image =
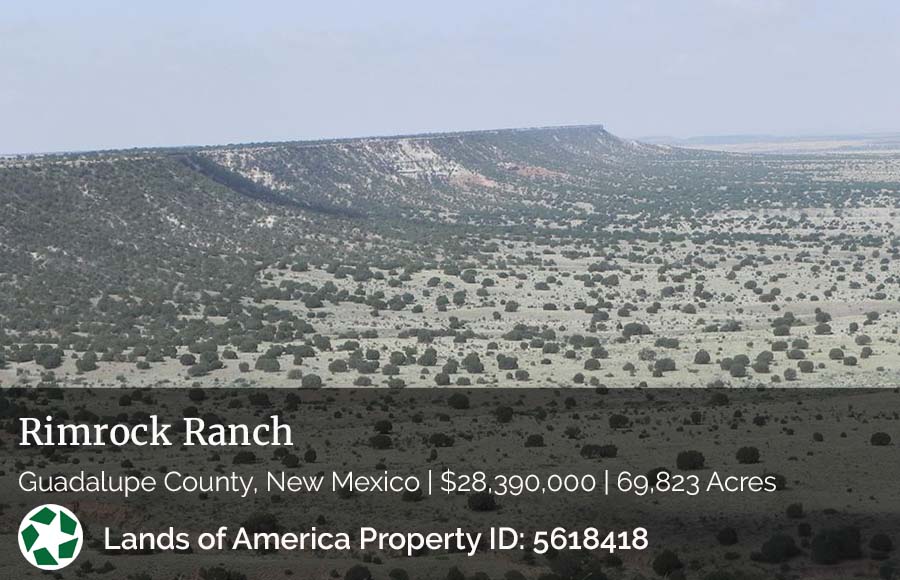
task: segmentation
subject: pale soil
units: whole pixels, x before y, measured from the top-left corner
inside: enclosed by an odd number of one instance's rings
[[[717,379],[737,387],[766,383],[798,364],[776,351],[770,374],[757,374],[748,369],[748,378],[732,378],[714,362],[743,353],[752,360],[776,340],[807,339],[806,358],[816,365],[815,373],[799,373],[795,386],[891,386],[900,383],[900,347],[898,340],[900,262],[889,258],[889,247],[842,248],[840,241],[826,245],[814,240],[772,245],[749,243],[727,246],[680,241],[669,244],[637,242],[610,249],[609,270],[600,275],[618,274],[619,285],[587,288],[574,276],[587,274],[589,266],[605,259],[601,257],[568,258],[563,254],[574,247],[562,245],[545,254],[546,246],[501,242],[497,257],[504,256],[509,267],[477,267],[474,285],[439,271],[421,271],[395,288],[388,285],[391,272],[362,284],[315,269],[301,273],[283,269],[264,272],[267,284],[276,286],[288,280],[320,286],[328,281],[352,293],[360,287],[368,294],[382,290],[386,297],[409,292],[416,300],[402,311],[381,310],[376,318],[367,306],[346,302],[310,311],[322,317],[311,321],[318,332],[331,338],[334,350],[303,361],[301,372],[319,374],[328,386],[350,386],[357,372],[333,374],[326,368],[331,361],[350,355],[337,350],[348,335],[375,329],[378,338],[355,338],[362,349],[379,349],[383,367],[392,351],[414,346],[420,355],[428,345],[438,350],[438,366],[425,369],[415,364],[400,367],[399,377],[409,386],[434,386],[433,376],[447,359],[476,352],[486,367],[483,374],[468,375],[464,370],[451,378],[466,377],[474,384],[510,386],[573,386],[576,373],[584,373],[585,382],[610,386],[703,386]],[[154,364],[148,371],[137,370],[132,363],[100,363],[100,369],[77,378],[72,359],[55,372],[68,381],[98,385],[231,384],[237,381],[276,386],[297,386],[286,376],[293,363],[290,356],[281,357],[281,373],[239,372],[238,362],[253,364],[268,345],[260,345],[258,353],[238,353],[240,359],[225,361],[227,368],[190,380],[176,359]],[[770,211],[761,216],[725,211],[693,231],[697,234],[726,230],[766,232],[765,221],[805,218],[809,228],[822,232],[891,237],[900,221],[889,208],[864,208],[835,214],[832,210]],[[517,323],[554,329],[560,353],[542,355],[540,348],[522,349],[519,342],[502,339]],[[449,337],[436,339],[432,345],[418,344],[415,338],[398,338],[399,331],[419,328],[446,329],[454,317],[476,336],[461,345]],[[576,334],[598,337],[609,355],[594,372],[583,369],[591,349],[574,350],[574,358],[566,358],[566,337]],[[609,319],[591,330],[591,314],[575,308],[575,302],[597,303],[588,293],[593,290],[612,304]],[[637,354],[646,347],[655,351],[656,358],[672,357],[678,369],[656,378]],[[32,362],[0,370],[0,383],[37,380],[39,368]],[[500,353],[518,357],[519,367],[531,374],[528,381],[514,381],[497,368],[495,357]],[[774,337],[771,320],[790,311],[805,324],[792,328],[788,337]],[[621,325],[636,321],[648,324],[653,334],[619,342]],[[467,290],[467,304],[440,311],[435,304],[436,296]],[[774,302],[760,302],[760,297],[744,285],[752,281],[766,291],[776,287],[782,291]],[[831,335],[815,335],[817,308],[831,315]],[[703,332],[703,326],[737,320],[741,328],[736,332]],[[858,358],[858,365],[850,367],[828,358],[833,347]],[[267,301],[273,305],[305,316],[307,309],[301,301]],[[872,357],[864,358],[854,339],[863,333],[871,338]],[[711,354],[713,365],[694,365],[694,354],[702,348]],[[678,349],[654,347],[655,340],[662,337],[681,341]],[[768,258],[773,261],[733,270],[746,257]],[[474,294],[486,277],[495,281],[485,298]],[[715,295],[705,302],[692,294],[696,283]],[[625,318],[616,312],[625,303],[638,308]],[[549,276],[557,278],[546,291],[534,287]],[[518,312],[506,313],[502,305],[509,301],[519,302]],[[370,376],[375,386],[383,384],[387,378],[379,372]],[[500,277],[503,272],[526,275],[524,280]],[[878,313],[880,318],[866,325],[866,313]],[[697,314],[686,314],[680,307],[693,304]],[[660,310],[653,315],[645,309],[658,301]],[[706,267],[688,264],[693,258],[704,260]],[[431,289],[426,283],[433,276],[441,282]],[[628,260],[629,253],[644,256],[641,261]],[[622,370],[627,363],[636,365],[633,373]],[[554,303],[558,310],[543,310],[546,303]],[[675,288],[673,295],[662,295],[665,287]],[[423,306],[422,314],[410,311],[416,304]],[[777,222],[771,222],[769,233],[778,231]],[[851,322],[859,325],[859,331],[850,332]],[[794,238],[807,234],[799,227]],[[542,261],[528,263],[529,255]]]

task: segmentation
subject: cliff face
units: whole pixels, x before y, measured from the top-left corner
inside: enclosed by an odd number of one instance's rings
[[[652,157],[671,155],[673,150],[626,141],[612,135],[598,125],[554,128],[519,129],[307,143],[286,143],[212,148],[201,153],[206,158],[252,181],[300,202],[323,208],[350,209],[360,213],[451,216],[525,208],[566,191],[561,202],[577,201],[583,191],[600,187],[630,164]]]

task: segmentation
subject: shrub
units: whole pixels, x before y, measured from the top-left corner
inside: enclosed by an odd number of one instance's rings
[[[276,372],[280,371],[280,365],[277,359],[265,357],[261,357],[257,359],[255,365],[255,369],[266,372]]]
[[[372,448],[380,450],[388,449],[392,447],[392,441],[391,437],[385,434],[378,434],[369,438],[369,443]]]
[[[884,432],[877,432],[872,435],[870,439],[871,445],[876,446],[887,446],[891,444],[892,440],[891,436]]]
[[[783,490],[787,488],[787,478],[782,474],[766,472],[764,475],[767,477],[770,477],[774,479],[775,487],[777,491]]]
[[[480,512],[487,512],[496,510],[498,506],[494,495],[488,492],[477,492],[470,495],[467,500],[468,508],[473,511]]]
[[[772,535],[762,546],[759,555],[759,559],[764,562],[773,563],[782,563],[799,554],[800,551],[792,537],[785,534],[779,534]]]
[[[257,352],[258,347],[258,343],[249,339],[242,342],[238,347],[239,352],[250,353]]]
[[[496,419],[499,423],[509,423],[513,419],[514,413],[513,408],[506,406],[498,406],[494,411],[494,415]]]
[[[655,573],[661,577],[665,577],[677,570],[683,569],[683,564],[674,552],[668,549],[663,551],[655,557],[652,563],[652,567]]]
[[[322,388],[323,382],[320,376],[316,374],[308,374],[302,377],[301,383],[301,387],[309,389],[318,388]]]
[[[405,570],[398,568],[393,568],[388,574],[388,578],[391,580],[410,580],[409,574]]]
[[[600,346],[596,346],[591,349],[591,357],[597,359],[605,359],[609,357],[609,353],[604,347]]]
[[[738,541],[737,533],[735,529],[731,527],[725,527],[718,532],[716,538],[720,545],[727,546],[735,545]]]
[[[660,477],[664,472],[667,476],[671,474],[670,470],[663,467],[658,467],[649,471],[646,475],[649,483],[653,486],[657,486],[659,484],[661,477]]]
[[[448,405],[452,408],[458,410],[465,410],[470,408],[470,402],[468,396],[462,393],[453,393],[448,399]]]
[[[702,469],[705,464],[705,457],[701,452],[694,450],[689,450],[678,453],[676,460],[676,465],[679,470],[695,470]]]
[[[295,346],[294,355],[295,360],[298,358],[313,358],[316,356],[316,352],[314,348],[307,344]]]
[[[591,371],[595,371],[601,369],[601,364],[599,360],[595,358],[590,358],[585,361],[584,366],[584,370]]]
[[[676,370],[676,364],[674,360],[670,358],[663,358],[655,361],[654,366],[654,370],[660,373],[668,372]]]
[[[256,457],[254,453],[250,451],[238,451],[233,458],[233,464],[235,465],[252,464],[256,462]]]
[[[513,370],[518,369],[518,362],[516,357],[504,355],[503,353],[497,355],[496,359],[500,370]]]
[[[622,334],[625,338],[629,338],[633,336],[651,334],[650,328],[646,325],[641,323],[635,322],[630,322],[625,324],[622,331]]]
[[[810,555],[813,562],[821,564],[836,564],[843,560],[860,558],[862,554],[860,545],[861,541],[860,529],[852,526],[847,526],[837,529],[825,530],[815,535],[811,543]]]
[[[63,352],[59,349],[55,349],[42,347],[34,354],[34,362],[48,370],[57,368],[62,365],[62,358]]]
[[[661,337],[657,338],[654,344],[656,347],[672,349],[678,349],[680,345],[680,340],[673,338],[667,338]]]
[[[433,366],[437,364],[437,351],[433,348],[428,347],[424,352],[417,360],[417,364],[421,366]]]
[[[462,364],[465,368],[468,373],[473,374],[481,374],[484,370],[484,366],[478,355],[474,353],[470,353],[463,359]]]
[[[610,428],[615,429],[620,429],[628,427],[630,425],[630,421],[628,417],[624,415],[618,414],[612,414],[609,419],[609,424]]]
[[[757,373],[762,374],[766,374],[770,373],[769,362],[765,360],[756,360],[753,364],[751,368]]]
[[[251,534],[258,533],[268,533],[277,532],[280,528],[277,518],[274,514],[267,512],[255,512],[240,524]]]
[[[873,535],[869,543],[870,549],[881,552],[889,552],[893,550],[893,542],[887,534],[882,533],[878,533]]]
[[[760,453],[757,447],[748,446],[746,447],[742,447],[737,451],[736,456],[737,461],[741,464],[755,464],[759,462],[760,458]]]
[[[801,503],[791,503],[786,509],[786,516],[791,519],[798,519],[803,517],[804,513],[803,507]]]
[[[435,433],[428,437],[428,442],[431,446],[441,448],[453,447],[454,443],[454,439],[453,437],[443,433]]]
[[[333,373],[341,373],[349,371],[349,367],[346,360],[341,359],[337,359],[328,364],[328,370]]]
[[[80,372],[90,372],[98,369],[97,360],[97,355],[92,350],[84,354],[80,359],[76,361],[76,369]],[[0,368],[3,368],[2,354],[0,354]]]
[[[348,569],[344,576],[344,580],[372,580],[372,575],[368,568],[362,565],[355,565]]]
[[[282,458],[282,463],[285,467],[290,469],[295,468],[300,465],[300,459],[297,455],[290,453],[286,453]]]

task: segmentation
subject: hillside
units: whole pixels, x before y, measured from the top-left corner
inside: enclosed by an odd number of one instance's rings
[[[640,144],[615,137],[597,125],[325,141],[103,152],[0,160],[0,367],[0,381],[68,378],[101,382],[126,376],[140,384],[185,380],[294,382],[307,375],[310,383],[415,385],[536,380],[549,383],[628,384],[651,380],[691,385],[716,380],[772,380],[770,352],[788,352],[772,329],[821,344],[799,366],[805,375],[813,360],[831,370],[816,376],[844,384],[848,370],[829,360],[835,349],[847,354],[855,375],[900,367],[891,359],[876,360],[869,341],[889,340],[900,281],[895,216],[900,188],[900,162],[892,156],[742,156]],[[253,368],[277,370],[290,354],[303,372],[254,374]],[[749,344],[769,346],[762,365],[743,352]],[[410,363],[421,360],[444,370],[436,375]],[[693,362],[697,349],[717,365]],[[853,346],[862,325],[870,326],[863,342]],[[473,376],[455,377],[461,363]],[[347,358],[332,349],[345,343]]]
[[[590,200],[591,190],[623,179],[634,165],[655,156],[670,157],[675,150],[642,145],[615,137],[599,126],[505,130],[308,143],[286,143],[256,146],[212,148],[200,154],[256,183],[296,200],[312,204],[367,213],[418,216],[440,219],[481,216],[494,213],[518,213],[540,204],[550,211],[581,213],[573,204]],[[561,191],[566,192],[552,203],[546,203],[547,197]]]
[[[622,178],[612,178],[632,164],[667,151],[622,141],[598,127],[570,127],[305,143],[287,143],[194,149],[125,151],[6,159],[0,162],[0,211],[9,218],[0,223],[0,271],[25,286],[43,273],[103,281],[109,287],[143,284],[179,282],[193,289],[198,278],[186,274],[203,268],[212,258],[229,263],[254,263],[300,252],[318,256],[362,234],[368,244],[391,246],[383,253],[396,257],[406,245],[422,250],[414,229],[443,225],[532,223],[536,219],[564,220],[595,213],[595,201],[609,210]],[[367,260],[382,254],[369,248],[363,254]],[[350,244],[341,253],[354,251]]]

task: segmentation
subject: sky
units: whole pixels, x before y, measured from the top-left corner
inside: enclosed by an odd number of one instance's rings
[[[629,137],[752,134],[829,134],[900,131],[900,1],[789,0],[457,1],[192,1],[50,0],[34,2],[0,0],[0,153],[15,153],[312,139],[491,128],[600,123],[613,133]]]

